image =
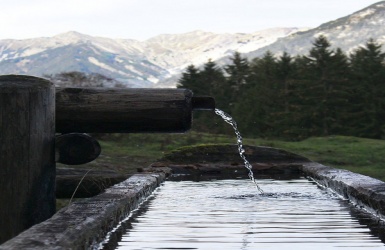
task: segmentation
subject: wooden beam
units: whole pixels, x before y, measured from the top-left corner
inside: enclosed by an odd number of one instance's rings
[[[56,162],[68,165],[79,165],[87,163],[92,161],[96,159],[100,155],[101,151],[100,145],[96,139],[87,134],[81,133],[70,133],[56,136]]]
[[[56,131],[64,133],[74,132],[95,133],[105,133],[114,132],[121,133],[144,132],[185,132],[190,129],[192,118],[192,92],[184,89],[137,89],[81,88],[58,88],[56,91]]]

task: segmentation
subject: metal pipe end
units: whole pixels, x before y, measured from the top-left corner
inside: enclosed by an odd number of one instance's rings
[[[215,108],[215,100],[213,97],[207,96],[193,96],[192,99],[192,109],[195,110],[214,110]]]

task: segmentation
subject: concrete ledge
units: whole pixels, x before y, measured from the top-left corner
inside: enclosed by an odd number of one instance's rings
[[[354,173],[347,170],[331,168],[315,162],[311,162],[309,163],[304,163],[301,168],[305,174],[315,179],[319,183],[324,186],[331,189],[345,198],[383,219],[385,219],[385,182],[363,175]]]
[[[75,202],[69,206],[60,210],[51,218],[30,228],[12,239],[0,245],[0,250],[11,249],[88,249],[94,247],[104,239],[107,233],[113,229],[121,220],[128,216],[131,211],[137,208],[139,204],[159,186],[159,184],[165,180],[165,174],[161,173],[154,173],[150,174],[137,174],[118,184],[108,189],[103,193],[94,197]]]
[[[169,175],[173,174],[172,180],[176,180],[192,179],[198,181],[212,178],[221,179],[228,179],[242,177],[247,177],[248,171],[245,167],[242,159],[239,155],[237,145],[221,144],[217,145],[203,145],[188,147],[184,147],[167,154],[161,159],[147,167],[140,170],[144,172],[164,172]],[[252,170],[256,178],[266,178],[278,175],[283,178],[298,178],[301,173],[299,166],[306,162],[311,162],[306,158],[281,149],[258,146],[259,147],[244,145],[246,159],[253,165]]]

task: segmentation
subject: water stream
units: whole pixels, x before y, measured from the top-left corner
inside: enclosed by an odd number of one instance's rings
[[[248,175],[251,180],[253,181],[257,188],[260,193],[262,194],[264,193],[262,189],[260,188],[255,179],[252,170],[252,166],[246,158],[244,154],[246,152],[243,148],[243,139],[237,127],[237,123],[235,121],[230,115],[219,109],[215,109],[215,113],[221,117],[224,121],[232,126],[236,135],[239,154],[242,159],[244,162],[245,166],[248,170],[249,171]]]

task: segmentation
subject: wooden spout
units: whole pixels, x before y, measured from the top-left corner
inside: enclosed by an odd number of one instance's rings
[[[193,94],[190,90],[182,89],[127,89],[105,88],[58,88],[56,91],[56,131],[64,133],[74,132],[87,133],[134,133],[144,132],[148,133],[159,132],[174,133],[185,132],[190,129],[192,120],[192,108],[201,109],[209,103],[209,99],[192,99]]]

